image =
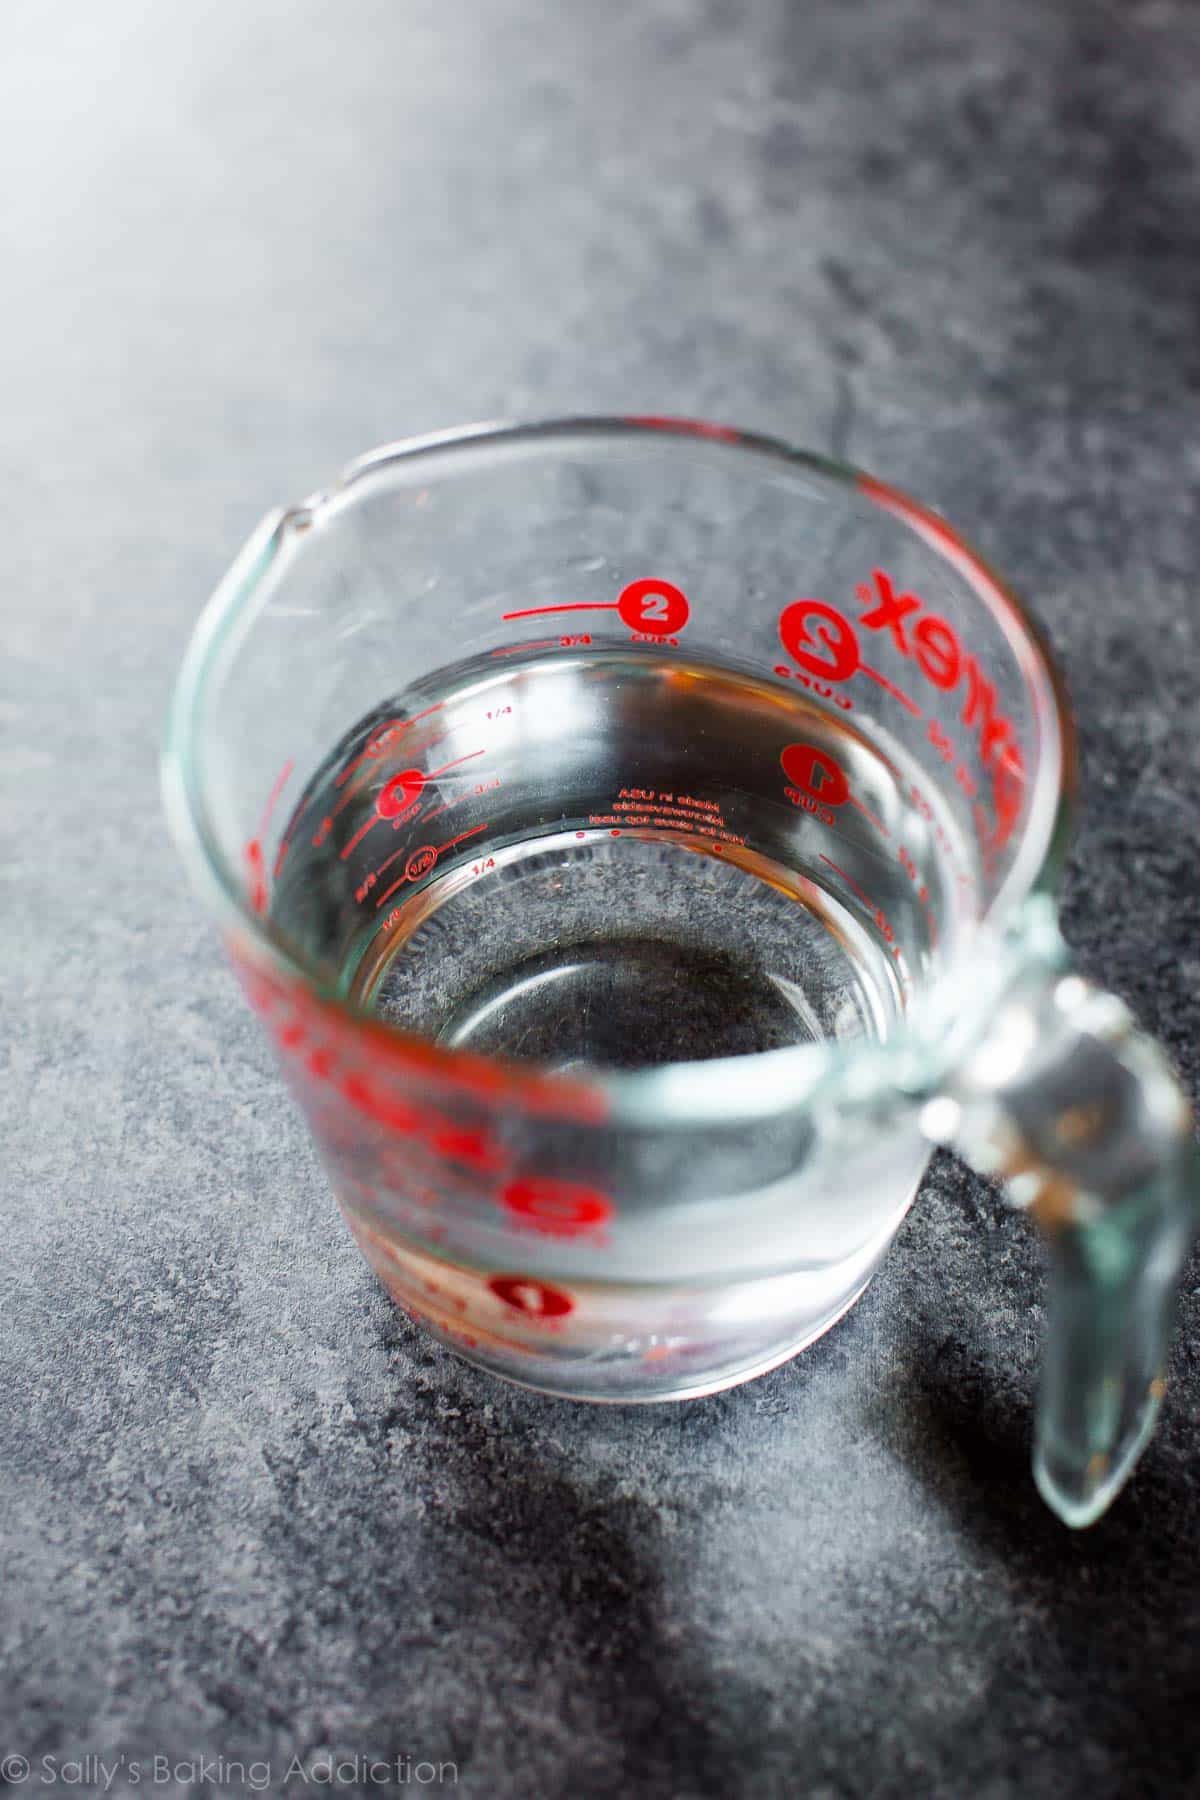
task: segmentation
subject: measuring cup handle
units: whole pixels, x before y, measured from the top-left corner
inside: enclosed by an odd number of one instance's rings
[[[1051,1508],[1071,1527],[1085,1527],[1100,1517],[1125,1482],[1152,1431],[1160,1404],[1179,1275],[1200,1225],[1200,1157],[1193,1137],[1191,1108],[1162,1048],[1139,1029],[1124,1004],[1070,972],[1066,946],[1046,914],[1032,936],[1008,965],[989,1025],[954,1070],[930,1109],[935,1135],[957,1147],[980,1172],[1003,1177],[1016,1204],[1028,1206],[1047,1236],[1051,1258],[1049,1322],[1037,1415],[1034,1472],[1039,1490]]]

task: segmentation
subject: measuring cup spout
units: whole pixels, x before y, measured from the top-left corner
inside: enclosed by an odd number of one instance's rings
[[[1046,1502],[1070,1527],[1088,1526],[1103,1514],[1128,1477],[1152,1432],[1162,1397],[1178,1280],[1200,1225],[1200,1159],[1194,1139],[1191,1108],[1164,1053],[1136,1024],[1121,1001],[1096,989],[1070,970],[1067,950],[1047,909],[1023,942],[998,959],[990,1021],[925,1110],[929,1134],[959,1150],[982,1173],[1002,1177],[1015,1204],[1028,1207],[1047,1237],[1051,1258],[1049,1316],[1036,1425],[1034,1476]]]

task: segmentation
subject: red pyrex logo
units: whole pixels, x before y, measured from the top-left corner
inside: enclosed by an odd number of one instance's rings
[[[994,848],[999,848],[1010,836],[1020,811],[1024,780],[1023,758],[1012,721],[998,708],[995,685],[986,679],[975,656],[964,649],[956,631],[946,620],[929,611],[915,592],[897,592],[885,570],[873,570],[874,589],[859,587],[859,598],[867,603],[855,626],[841,611],[819,598],[799,598],[784,609],[779,618],[779,638],[794,663],[808,674],[827,683],[844,682],[861,670],[870,674],[862,658],[859,632],[882,633],[902,656],[915,664],[924,678],[943,693],[963,688],[961,722],[975,730],[980,761],[990,776],[996,823]]]

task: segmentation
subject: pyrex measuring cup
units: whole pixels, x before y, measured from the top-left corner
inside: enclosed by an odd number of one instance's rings
[[[439,1339],[495,1373],[593,1400],[688,1397],[749,1378],[802,1349],[859,1296],[913,1198],[933,1141],[952,1143],[1032,1209],[1048,1235],[1054,1276],[1034,1463],[1041,1492],[1072,1525],[1100,1515],[1148,1436],[1160,1395],[1175,1282],[1197,1222],[1199,1186],[1188,1107],[1162,1056],[1116,1003],[1068,971],[1053,904],[1072,789],[1072,729],[1042,641],[1017,602],[948,526],[886,485],[766,440],[707,425],[634,418],[474,430],[393,446],[361,459],[329,490],[263,521],[198,625],[175,696],[164,773],[171,823],[192,869],[215,902],[249,998],[269,1029],[356,1240],[393,1295]]]

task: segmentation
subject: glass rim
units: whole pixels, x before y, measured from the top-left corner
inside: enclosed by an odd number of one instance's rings
[[[583,416],[522,423],[485,422],[396,441],[354,458],[330,485],[291,507],[276,508],[262,519],[213,593],[192,630],[171,698],[162,757],[162,789],[170,829],[189,870],[243,939],[367,1042],[448,1074],[470,1063],[503,1071],[515,1089],[528,1082],[590,1092],[610,1122],[681,1124],[762,1117],[802,1102],[818,1084],[825,1090],[837,1071],[870,1057],[885,1088],[918,1043],[910,1014],[885,1041],[837,1040],[625,1070],[597,1066],[557,1076],[552,1066],[451,1048],[389,1023],[334,991],[251,904],[238,869],[223,852],[204,806],[198,712],[210,669],[280,554],[286,535],[337,509],[356,489],[397,465],[427,457],[577,439],[692,439],[819,479],[880,507],[917,536],[960,576],[993,616],[1014,651],[1038,713],[1039,748],[1028,815],[1014,862],[979,921],[964,958],[953,961],[929,986],[920,1004],[964,978],[980,939],[1014,922],[1031,896],[1057,891],[1078,790],[1076,736],[1065,685],[1040,625],[1012,589],[952,526],[921,502],[853,465],[800,449],[773,437],[700,420],[650,415]]]

